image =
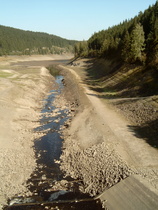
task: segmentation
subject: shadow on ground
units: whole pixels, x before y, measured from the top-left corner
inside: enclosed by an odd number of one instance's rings
[[[125,103],[126,98],[131,102],[135,101],[135,100],[139,102],[140,98],[141,99],[158,95],[158,72],[156,67],[149,66],[145,67],[140,65],[134,64],[124,64],[119,61],[110,61],[103,59],[89,59],[85,64],[86,77],[85,82],[91,90],[95,91],[95,93],[90,95],[105,99],[118,100],[120,104],[120,102]],[[143,139],[150,145],[153,147],[158,148],[158,119],[154,119],[156,118],[154,113],[147,111],[150,116],[149,117],[148,122],[144,122],[140,125],[130,125],[129,128],[134,134],[136,136]],[[133,115],[138,115],[138,111],[136,114],[133,106]],[[144,110],[141,110],[141,115]],[[152,121],[152,115],[154,116]],[[157,103],[157,101],[154,102]],[[138,117],[141,118],[141,116]]]
[[[123,62],[117,60],[95,59],[91,59],[85,62],[85,69],[87,77],[86,77],[85,81],[89,86],[89,88],[100,93],[103,93],[104,97],[107,98],[112,97],[116,98],[123,97],[121,98],[130,97],[144,97],[148,96],[157,95],[158,93],[158,82],[157,84],[158,76],[158,69],[157,67],[149,66],[145,66],[138,64],[129,64],[121,63]]]
[[[135,136],[139,138],[142,138],[149,144],[153,147],[158,148],[158,134],[157,136],[158,132],[158,119],[156,120],[155,120],[145,124],[145,125],[140,126],[136,126],[130,125],[128,126],[131,131],[133,131]]]

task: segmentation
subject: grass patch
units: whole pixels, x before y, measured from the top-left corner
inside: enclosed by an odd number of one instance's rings
[[[9,68],[14,69],[10,67],[12,66],[7,65],[0,65],[0,70],[7,69],[11,69]]]
[[[13,75],[12,73],[4,72],[0,72],[0,76],[1,78],[5,78],[9,77]]]
[[[60,75],[61,70],[56,66],[52,65],[48,67],[47,68],[52,76],[56,76]]]

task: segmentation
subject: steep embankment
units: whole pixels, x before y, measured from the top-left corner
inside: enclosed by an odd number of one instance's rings
[[[142,180],[146,179],[150,186],[154,186],[154,189],[158,189],[158,184],[157,180],[158,176],[158,156],[157,149],[149,145],[146,139],[141,136],[138,137],[136,132],[132,129],[137,120],[142,123],[151,121],[149,119],[155,119],[158,113],[158,107],[156,102],[152,103],[152,98],[151,96],[143,98],[138,96],[134,98],[120,98],[120,91],[114,93],[109,91],[105,91],[107,86],[109,89],[110,85],[106,81],[118,83],[124,78],[124,75],[121,76],[117,70],[120,66],[111,63],[100,60],[100,61],[86,59],[75,61],[72,66],[63,68],[68,75],[71,74],[71,79],[77,82],[73,83],[78,85],[76,93],[75,97],[78,97],[79,103],[82,104],[82,108],[74,119],[70,128],[65,134],[66,138],[64,145],[64,150],[62,156],[62,161],[61,168],[66,171],[66,174],[79,179],[83,180],[85,188],[81,190],[94,195],[114,185],[132,174],[137,174]],[[111,74],[111,80],[105,77],[99,77],[103,70],[109,71],[109,78]],[[67,80],[66,84],[67,92],[70,88],[68,80]],[[110,70],[113,64],[113,71],[110,72]],[[158,98],[155,95],[153,98]],[[95,70],[95,76],[93,70]],[[128,74],[127,72],[123,74]]]
[[[158,77],[158,72],[157,65],[145,67],[140,65],[133,64],[129,65],[113,60],[113,61],[101,59],[89,59],[81,61],[81,69],[85,69],[84,70],[86,77],[83,78],[90,89],[94,90],[99,97],[109,102],[115,106],[121,114],[123,114],[131,123],[130,129],[136,132],[137,136],[144,138],[150,145],[154,147],[158,147],[157,135],[158,121],[158,85],[157,81]],[[76,63],[80,63],[77,60]]]

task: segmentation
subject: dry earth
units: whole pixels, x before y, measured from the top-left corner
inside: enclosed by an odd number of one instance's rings
[[[72,89],[71,85],[74,84],[74,90],[76,94],[70,96],[80,105],[76,117],[74,118],[70,127],[65,133],[65,141],[63,146],[64,150],[61,159],[62,160],[61,167],[66,173],[74,178],[83,180],[84,184],[83,192],[87,192],[94,196],[100,193],[119,182],[123,179],[133,174],[136,174],[138,178],[142,182],[151,190],[158,194],[158,152],[156,148],[150,146],[146,140],[137,136],[129,127],[132,126],[133,119],[137,120],[139,118],[139,121],[143,120],[143,116],[146,115],[146,120],[150,118],[152,113],[154,118],[158,111],[151,113],[150,108],[151,104],[148,103],[148,109],[142,109],[143,101],[139,100],[140,105],[138,109],[137,105],[131,102],[130,105],[131,109],[128,109],[127,104],[116,106],[116,100],[114,104],[107,100],[101,100],[98,93],[89,89],[85,82],[86,75],[85,73],[86,63],[82,60],[78,61],[79,65],[63,67],[65,73],[67,94],[70,95],[69,90]],[[138,111],[131,113],[132,107],[134,111],[136,106]],[[71,74],[71,82],[68,82],[70,77]],[[157,110],[156,106],[153,110]],[[137,113],[141,113],[139,117]]]
[[[36,164],[33,148],[35,138],[39,138],[40,134],[34,133],[33,129],[39,125],[40,111],[43,104],[43,100],[48,93],[48,91],[52,85],[54,78],[51,76],[46,68],[38,66],[34,67],[16,65],[12,66],[11,63],[19,61],[34,60],[44,60],[57,59],[51,56],[35,56],[29,57],[29,56],[13,57],[2,57],[0,61],[0,210],[2,205],[6,203],[7,199],[20,193],[28,195],[29,193],[25,185],[25,183],[28,179],[35,168]]]
[[[122,106],[115,103],[111,104],[109,100],[100,100],[97,92],[91,91],[84,82],[86,76],[84,70],[86,66],[82,60],[79,66],[60,66],[60,67],[65,78],[64,82],[65,86],[63,95],[57,98],[55,102],[60,107],[64,106],[68,103],[73,114],[73,120],[66,123],[66,128],[63,132],[64,137],[63,150],[60,165],[66,176],[69,175],[76,179],[82,180],[83,184],[80,188],[81,192],[86,192],[93,196],[114,185],[132,174],[136,174],[145,185],[153,191],[158,193],[158,153],[156,148],[152,147],[143,139],[138,138],[129,128],[132,123],[132,119],[137,119],[131,114],[133,106],[130,102],[131,110],[126,105]],[[0,64],[0,112],[1,118],[0,125],[0,178],[0,205],[4,204],[7,198],[15,195],[21,193],[29,194],[25,185],[25,183],[36,166],[33,148],[33,141],[40,136],[32,130],[39,125],[40,112],[43,102],[42,100],[48,92],[53,79],[44,67],[11,66],[9,62],[17,62],[20,57],[5,59]],[[37,56],[35,57],[21,57],[20,61],[33,60],[50,60],[54,57],[44,57]]]

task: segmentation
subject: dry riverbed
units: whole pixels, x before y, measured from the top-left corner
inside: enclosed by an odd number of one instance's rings
[[[65,173],[65,176],[70,176],[75,179],[81,181],[80,191],[95,196],[126,178],[134,174],[140,177],[141,181],[146,183],[147,187],[154,192],[158,193],[158,156],[157,149],[148,145],[147,143],[136,136],[128,129],[134,115],[124,103],[121,107],[121,103],[114,101],[112,106],[110,101],[100,100],[96,92],[90,90],[84,82],[86,77],[84,72],[85,64],[82,60],[79,66],[59,66],[64,77],[63,83],[64,87],[62,94],[59,95],[54,102],[55,106],[60,109],[68,107],[70,114],[73,119],[66,122],[61,131],[64,140],[62,154],[59,162],[61,170]],[[51,89],[54,83],[54,78],[50,75],[45,67],[37,66],[16,66],[18,65],[11,66],[10,62],[16,63],[19,58],[18,57],[9,60],[5,59],[1,61],[0,70],[0,112],[1,118],[0,125],[0,177],[0,205],[5,204],[8,198],[20,194],[25,194],[25,196],[30,194],[26,186],[26,182],[30,177],[36,166],[35,155],[33,150],[34,140],[41,137],[43,133],[33,132],[33,129],[39,126],[40,112],[43,105],[43,100]],[[43,57],[38,56],[34,57],[25,57],[19,59],[22,61],[46,60],[57,59],[52,57]],[[52,190],[58,189],[67,190],[64,180],[53,185]],[[135,106],[130,103],[131,109]],[[131,120],[126,119],[122,113]]]
[[[40,111],[43,105],[43,100],[49,92],[50,88],[52,89],[54,78],[51,76],[46,68],[39,66],[12,66],[11,62],[23,61],[28,60],[53,60],[54,58],[49,56],[45,57],[35,56],[36,57],[26,57],[13,57],[1,58],[0,63],[0,133],[0,209],[4,203],[6,204],[7,199],[20,193],[22,194],[25,193],[25,196],[30,194],[26,186],[26,182],[29,178],[36,166],[35,154],[33,150],[34,140],[40,137],[42,134],[33,132],[33,129],[40,125],[39,118],[40,120]]]

